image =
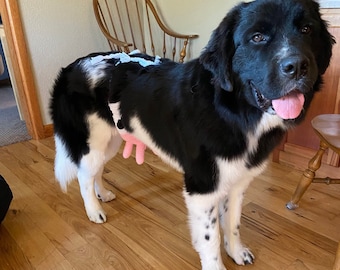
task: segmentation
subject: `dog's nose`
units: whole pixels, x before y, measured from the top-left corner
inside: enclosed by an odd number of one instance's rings
[[[306,75],[308,71],[309,63],[308,59],[304,57],[296,56],[291,56],[281,60],[280,65],[280,69],[282,74],[287,77],[292,78],[300,78]]]

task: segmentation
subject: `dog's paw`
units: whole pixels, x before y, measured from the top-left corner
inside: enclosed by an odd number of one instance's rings
[[[99,199],[103,202],[108,202],[116,198],[115,194],[109,190],[104,190],[99,193],[96,192],[96,195],[98,199]]]
[[[225,266],[224,266],[222,262],[218,262],[214,261],[216,262],[204,263],[202,261],[202,270],[227,270]]]
[[[87,211],[87,213],[89,220],[95,223],[102,223],[106,222],[107,218],[106,219],[106,214],[103,209],[97,209],[93,210]]]
[[[252,253],[248,248],[242,247],[233,255],[229,254],[232,257],[236,264],[241,265],[253,264],[255,257]]]
[[[228,270],[224,267],[226,266],[218,266],[214,267],[216,266],[210,267],[212,266],[208,266],[206,267],[202,267],[202,270]]]

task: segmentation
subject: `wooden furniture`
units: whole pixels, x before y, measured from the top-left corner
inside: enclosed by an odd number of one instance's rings
[[[329,184],[336,183],[340,184],[340,179],[333,179],[329,177],[321,178],[315,177],[316,171],[320,168],[323,155],[327,149],[332,149],[335,153],[340,154],[340,114],[323,114],[325,115],[320,115],[314,118],[311,123],[314,130],[320,140],[320,145],[319,149],[313,158],[308,162],[308,168],[304,172],[293,195],[291,200],[286,205],[287,208],[291,210],[298,208],[298,203],[305,192],[312,182],[317,183],[324,183]]]
[[[153,3],[149,0],[93,0],[93,5],[94,11],[99,27],[107,39],[112,50],[128,52],[138,48],[141,52],[166,57],[179,62],[183,62],[188,53],[188,44],[190,40],[198,37],[198,35],[186,35],[177,33],[169,29],[160,18]]]
[[[311,123],[314,130],[316,134],[320,140],[320,144],[319,149],[313,158],[308,162],[308,168],[304,172],[293,195],[291,200],[285,206],[290,210],[296,209],[301,198],[310,185],[313,183],[340,184],[340,179],[333,179],[329,177],[321,178],[315,177],[317,171],[320,167],[322,162],[322,158],[326,150],[330,149],[339,155],[340,153],[340,114],[327,114],[323,115],[320,115],[314,118]],[[339,241],[337,252],[336,252],[333,270],[340,270],[340,243]]]

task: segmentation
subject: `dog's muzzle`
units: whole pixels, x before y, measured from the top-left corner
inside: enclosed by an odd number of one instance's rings
[[[252,88],[255,99],[259,108],[264,111],[271,114],[276,114],[283,119],[287,120],[288,119],[294,119],[298,117],[301,113],[303,109],[305,98],[303,94],[297,89],[293,89],[283,96],[277,99],[271,100],[266,98],[255,86],[252,82],[250,84]]]

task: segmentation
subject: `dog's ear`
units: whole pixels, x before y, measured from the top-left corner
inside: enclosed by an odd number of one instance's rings
[[[223,89],[230,92],[234,89],[233,88],[230,76],[232,65],[232,58],[235,52],[235,46],[233,37],[235,28],[239,19],[241,10],[244,5],[248,5],[245,3],[241,3],[232,9],[226,16],[219,25],[213,32],[207,45],[200,56],[200,61],[203,66],[213,74],[214,83],[219,85]]]
[[[332,48],[335,43],[335,38],[331,35],[327,29],[327,22],[323,21],[322,22],[322,26],[321,30],[320,37],[322,44],[321,48],[320,49],[320,53],[318,57],[317,56],[317,61],[319,68],[319,72],[321,75],[324,74],[330,63],[331,58],[332,54]]]
[[[321,41],[319,49],[319,54],[317,57],[317,64],[319,69],[319,73],[320,75],[324,74],[330,63],[330,62],[332,55],[332,48],[335,43],[336,43],[335,39],[330,33],[328,30],[328,23],[322,19],[319,10],[319,5],[318,3],[314,3],[316,7],[316,9],[320,17],[320,36],[318,37]]]

